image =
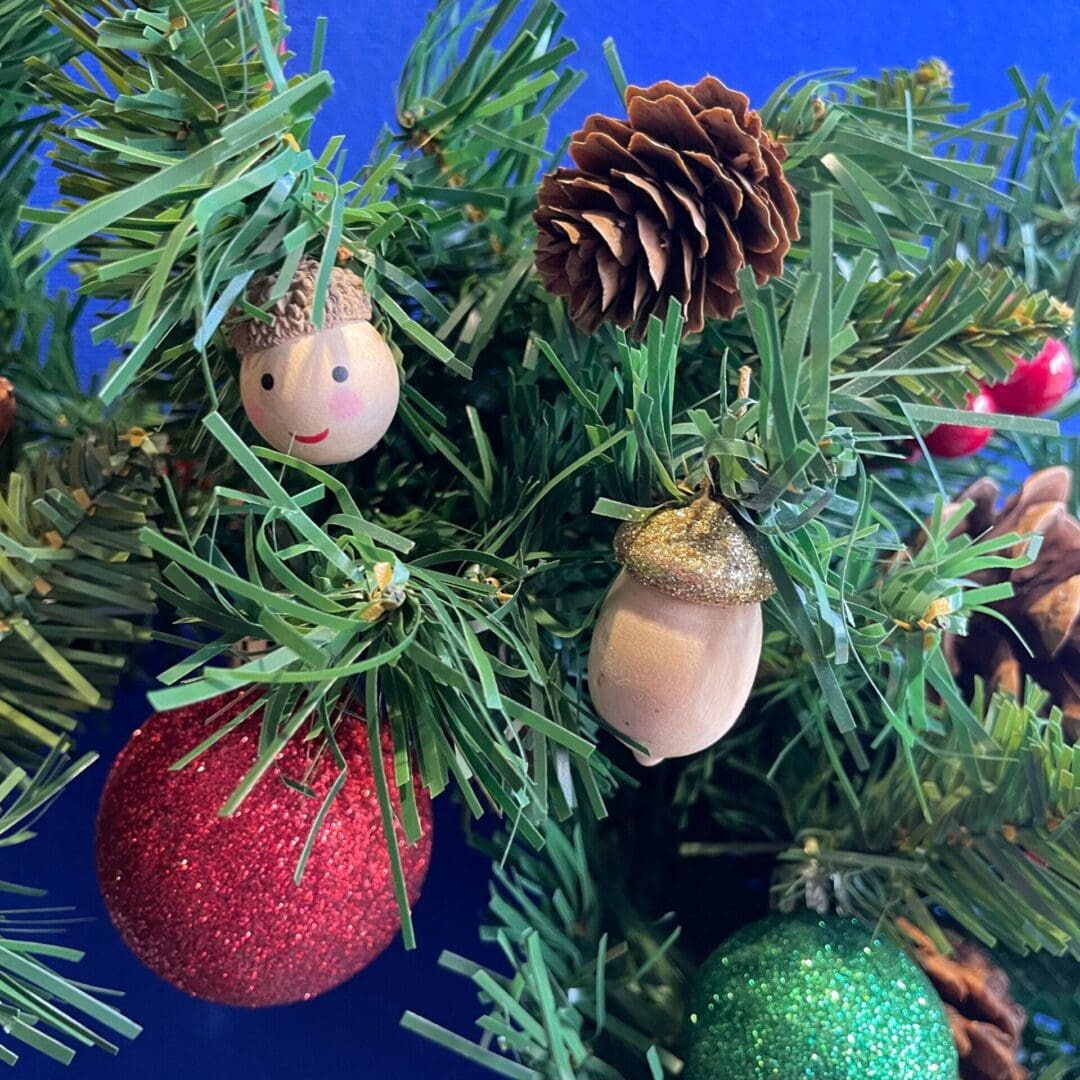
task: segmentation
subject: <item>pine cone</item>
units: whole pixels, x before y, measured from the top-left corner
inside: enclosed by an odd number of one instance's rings
[[[16,402],[13,385],[7,377],[0,376],[0,442],[1,444],[13,428],[15,422]]]
[[[729,318],[741,304],[735,274],[743,265],[751,265],[759,283],[779,274],[792,240],[798,239],[798,204],[780,165],[787,152],[763,130],[759,114],[748,108],[748,98],[709,76],[686,88],[664,80],[648,88],[630,87],[626,94],[628,121],[593,114],[572,140],[569,151],[577,169],[560,168],[544,177],[538,192],[536,266],[550,292],[567,297],[570,317],[585,333],[594,333],[605,319],[641,337],[650,315],[665,316],[671,296],[682,305],[687,333],[702,330],[706,318]]]
[[[1001,688],[1021,699],[1027,675],[1049,692],[1064,714],[1066,735],[1074,742],[1080,739],[1080,523],[1067,509],[1072,479],[1070,470],[1060,466],[1033,473],[999,511],[996,507],[1000,489],[987,477],[973,483],[944,513],[957,513],[958,503],[970,498],[976,505],[956,531],[985,539],[1011,533],[1038,533],[1044,538],[1035,562],[1021,569],[984,571],[972,577],[980,585],[1009,581],[1014,588],[1014,596],[993,606],[1020,634],[1034,655],[1029,655],[1009,625],[981,613],[970,618],[967,636],[947,635],[943,645],[951,667],[964,689],[970,690],[976,676],[983,677],[991,690]]]
[[[898,927],[914,944],[914,954],[941,997],[951,1026],[960,1061],[959,1080],[1026,1080],[1028,1073],[1016,1060],[1027,1018],[1025,1010],[1010,997],[1008,976],[992,963],[986,953],[957,934],[946,932],[952,951],[951,955],[941,954],[930,938],[904,917],[897,920]]]

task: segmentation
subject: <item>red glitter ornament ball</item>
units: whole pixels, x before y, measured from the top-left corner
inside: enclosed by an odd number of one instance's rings
[[[382,952],[401,928],[365,726],[357,715],[345,714],[335,730],[337,743],[348,764],[347,779],[330,805],[298,886],[292,879],[310,828],[340,770],[322,740],[292,739],[230,818],[217,813],[256,759],[262,709],[240,724],[183,769],[170,772],[170,766],[243,710],[251,696],[242,693],[151,716],[121,751],[108,778],[97,820],[96,853],[99,882],[110,916],[130,949],[151,969],[178,988],[209,1001],[252,1007],[307,1000],[344,982]],[[413,778],[423,837],[408,847],[399,821],[394,826],[411,905],[418,898],[430,861],[432,822],[430,797]],[[401,814],[389,739],[383,735],[384,762],[396,815]],[[313,796],[286,785],[286,779],[303,784]]]

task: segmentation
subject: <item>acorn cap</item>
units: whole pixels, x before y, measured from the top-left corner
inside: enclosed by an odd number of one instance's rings
[[[301,261],[286,294],[267,309],[267,302],[276,281],[275,273],[258,277],[248,290],[246,299],[252,305],[268,312],[275,319],[271,324],[250,318],[243,318],[232,326],[228,335],[230,342],[239,355],[244,356],[323,330],[352,323],[370,321],[372,313],[371,303],[359,276],[346,268],[335,266],[331,270],[321,326],[316,328],[311,319],[316,280],[319,272],[320,263],[315,258],[305,257]]]
[[[761,558],[751,541],[721,504],[704,497],[689,505],[660,510],[642,522],[627,521],[620,526],[614,541],[615,557],[635,579],[675,597],[697,603],[732,606],[761,603],[775,592],[775,586]]]

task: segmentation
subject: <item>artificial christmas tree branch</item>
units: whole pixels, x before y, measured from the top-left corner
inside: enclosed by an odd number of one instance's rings
[[[1077,997],[1075,982],[1075,960],[1071,957],[1056,958],[1041,954],[1022,958],[1012,957],[1000,949],[995,955],[1009,975],[1014,996],[1032,1018],[1024,1032],[1028,1068],[1032,1076],[1042,1077],[1067,1076],[1076,1067],[1076,1034],[1080,1029],[1080,1001]]]
[[[396,126],[383,134],[371,163],[347,178],[342,139],[310,149],[311,123],[333,89],[317,37],[310,73],[287,75],[276,49],[286,29],[270,3],[55,1],[48,16],[78,60],[43,46],[30,64],[62,177],[59,209],[24,213],[31,229],[12,257],[33,281],[70,256],[86,296],[116,304],[96,333],[120,349],[103,397],[129,407],[135,387],[200,415],[193,443],[231,467],[197,513],[137,533],[162,567],[155,594],[191,635],[192,656],[163,673],[156,706],[191,705],[233,688],[265,706],[257,754],[223,809],[229,814],[262,782],[285,744],[310,729],[332,749],[337,700],[363,694],[371,740],[388,728],[396,750],[392,775],[375,776],[380,816],[389,836],[396,788],[405,838],[420,834],[412,774],[434,794],[454,786],[474,816],[491,805],[515,835],[491,910],[509,976],[450,959],[476,983],[490,1011],[480,1025],[516,1062],[483,1047],[466,1053],[510,1076],[675,1074],[686,962],[609,848],[639,838],[596,823],[628,776],[588,701],[587,642],[613,571],[612,524],[715,499],[760,552],[779,594],[765,603],[764,674],[730,739],[668,774],[674,802],[626,799],[652,826],[674,820],[698,853],[746,844],[775,855],[776,895],[804,906],[836,901],[870,920],[901,912],[939,939],[931,904],[1012,951],[1077,952],[1074,752],[1039,694],[966,701],[945,661],[940,640],[1004,599],[1009,588],[972,582],[982,570],[1025,565],[1018,534],[982,542],[952,536],[940,510],[955,467],[889,466],[934,425],[967,420],[965,396],[1071,330],[1075,248],[1068,157],[1070,117],[1018,82],[1019,101],[965,123],[940,61],[857,80],[843,74],[785,81],[757,113],[716,80],[626,90],[626,117],[590,117],[586,140],[603,145],[537,214],[568,239],[564,262],[533,271],[536,174],[562,161],[547,143],[551,117],[580,81],[556,6],[500,0],[489,13],[440,2],[411,52],[398,88]],[[401,417],[374,453],[333,473],[257,444],[239,414],[230,328],[274,328],[301,265],[314,278],[303,328],[320,332],[345,266],[363,274],[364,303],[403,376]],[[734,319],[708,318],[657,269],[669,251],[722,261]],[[976,420],[999,433],[992,447],[1069,456],[1052,421],[998,414]],[[618,254],[656,317],[632,326],[640,341],[599,325],[608,319]],[[251,636],[270,647],[234,669],[216,663]],[[737,214],[739,229],[694,223],[693,210]],[[37,502],[74,525],[69,499],[44,493]],[[459,1050],[464,1042],[415,1017],[408,1023]],[[229,733],[220,727],[184,757],[211,752]],[[610,202],[633,220],[641,251],[625,235]],[[90,597],[102,571],[63,586]],[[544,292],[544,280],[571,294],[571,307]],[[919,527],[927,538],[916,552],[904,540]]]
[[[97,759],[93,753],[68,762],[79,717],[92,708],[105,708],[136,647],[149,640],[149,621],[155,609],[151,582],[157,570],[138,534],[156,513],[153,447],[145,435],[117,437],[108,431],[96,437],[78,436],[55,456],[40,447],[0,484],[0,802],[11,796],[0,815],[6,845],[32,839],[31,821],[48,807],[63,787]],[[117,1048],[69,1013],[70,1007],[83,1011],[91,1021],[131,1038],[140,1028],[47,964],[47,958],[79,960],[79,950],[27,940],[20,921],[38,921],[32,908],[4,920],[5,932],[0,938],[0,1005],[6,1033],[63,1064],[75,1056],[70,1044],[99,1047],[115,1053]],[[40,891],[6,883],[1,888],[23,895],[41,895]],[[0,1045],[0,1058],[13,1065],[19,1055]]]
[[[527,604],[514,595],[545,569],[462,549],[427,554],[413,563],[402,559],[413,547],[408,540],[366,520],[344,486],[312,465],[295,472],[315,483],[293,495],[263,466],[262,459],[287,466],[289,458],[268,450],[253,454],[215,414],[206,423],[262,490],[259,494],[222,490],[226,502],[184,546],[148,530],[142,540],[172,561],[157,591],[185,618],[207,624],[222,635],[160,678],[176,686],[151,695],[157,708],[176,708],[246,684],[267,685],[267,740],[265,750],[224,810],[231,813],[307,717],[335,700],[351,680],[361,675],[378,708],[387,710],[395,737],[418,748],[420,772],[426,787],[440,792],[453,775],[474,813],[481,813],[480,795],[514,819],[524,838],[542,843],[538,825],[550,808],[569,807],[555,779],[560,757],[571,763],[587,800],[599,811],[610,779],[606,765],[594,757],[590,729],[575,730],[566,699],[546,678],[546,659],[536,650],[537,627]],[[236,668],[206,668],[198,680],[179,681],[247,635],[269,637],[276,647]],[[213,537],[229,528],[230,518],[244,528],[247,565],[239,574]],[[500,591],[477,575],[470,577],[453,568],[476,558],[501,579]],[[320,527],[304,510],[329,491],[337,506]],[[405,785],[410,771],[403,758],[395,781]],[[553,755],[551,772],[537,763],[537,754]],[[272,717],[288,718],[278,727]]]
[[[422,283],[431,267],[408,265],[409,253],[394,242],[399,231],[416,233],[428,252],[446,249],[439,243],[440,219],[460,220],[463,206],[505,208],[516,177],[528,178],[543,158],[544,119],[569,89],[547,74],[568,53],[567,42],[546,47],[560,17],[552,4],[534,12],[503,51],[484,45],[517,5],[507,4],[445,87],[463,96],[433,112],[423,96],[407,110],[433,127],[401,161],[391,153],[350,181],[338,181],[334,168],[341,139],[332,140],[320,158],[304,148],[311,117],[331,90],[331,80],[313,56],[313,75],[286,83],[273,45],[284,33],[272,11],[261,3],[244,2],[226,19],[215,0],[186,5],[179,25],[132,7],[90,29],[93,3],[59,8],[53,19],[62,31],[85,46],[105,69],[104,89],[43,60],[35,65],[40,91],[79,119],[52,127],[57,165],[69,174],[60,189],[70,197],[70,213],[32,212],[28,219],[44,227],[27,247],[26,259],[48,250],[56,258],[75,247],[81,254],[85,293],[104,298],[139,296],[130,310],[100,327],[99,337],[135,345],[102,390],[107,402],[121,393],[154,355],[181,376],[197,370],[196,353],[210,350],[210,369],[220,375],[214,334],[257,270],[280,267],[280,296],[307,246],[317,238],[327,265],[341,248],[372,269],[371,291],[406,340],[465,375],[499,313],[487,303],[479,305],[465,329],[471,350],[460,359],[444,344],[452,312]],[[461,182],[469,159],[479,164],[507,143],[496,170],[476,187]],[[450,165],[431,155],[435,174],[423,164],[433,144],[458,146],[468,131],[470,159],[446,150]],[[443,326],[428,329],[408,316],[395,296],[416,304]],[[170,210],[175,192],[183,192],[186,211],[179,217]],[[205,94],[211,84],[224,100],[211,106]],[[319,314],[327,283],[321,279],[314,307]],[[404,257],[401,266],[382,254],[387,246]],[[470,310],[461,306],[452,314],[455,326]],[[391,183],[400,187],[393,203],[385,198]],[[529,199],[522,182],[517,205]],[[425,86],[402,88],[423,95]]]
[[[4,54],[0,62],[0,175],[3,179],[0,207],[0,373],[17,387],[17,428],[0,459],[0,470],[6,471],[17,459],[15,445],[37,437],[69,439],[102,420],[100,404],[79,385],[72,353],[72,327],[79,310],[64,292],[50,298],[40,285],[27,283],[26,274],[14,268],[14,258],[25,241],[25,232],[19,222],[20,211],[35,186],[43,130],[53,115],[42,109],[27,86],[26,63],[31,56],[48,56],[54,63],[69,59],[76,48],[56,33],[42,20],[41,9],[14,1],[0,6],[0,31],[3,35]]]
[[[502,1075],[523,1080],[569,1080],[577,1076],[616,1079],[638,1066],[655,1079],[680,1072],[682,1064],[675,1050],[680,1017],[680,988],[684,975],[672,954],[679,928],[651,923],[623,903],[616,892],[605,898],[595,877],[596,835],[549,824],[543,854],[533,855],[516,846],[510,848],[508,866],[495,868],[489,919],[481,935],[499,948],[512,969],[510,975],[444,952],[440,965],[472,980],[489,1012],[478,1021],[486,1043],[476,1044],[408,1011],[402,1019],[403,1026]],[[484,1045],[492,1039],[502,1055]]]
[[[1062,738],[1060,712],[1041,720],[1038,694],[1023,707],[1005,695],[996,695],[984,706],[976,699],[970,710],[979,727],[973,733],[957,726],[948,738],[929,738],[912,750],[910,761],[898,760],[861,791],[860,841],[852,848],[830,827],[818,828],[813,810],[799,820],[795,831],[807,839],[782,857],[791,863],[776,887],[788,894],[804,889],[804,873],[836,874],[840,902],[872,920],[887,911],[901,911],[929,932],[935,927],[930,905],[935,905],[990,947],[1000,942],[1021,956],[1033,951],[1076,955],[1077,930],[1075,896],[1080,883],[1075,834],[1077,800],[1069,781],[1074,750]],[[1010,894],[1024,896],[1025,918],[1018,922]],[[883,857],[877,865],[861,858],[860,851]]]
[[[1012,143],[998,123],[1007,108],[956,126],[945,118],[959,109],[950,101],[948,78],[930,64],[929,69],[886,71],[880,79],[847,80],[845,71],[825,80],[791,80],[778,88],[762,108],[763,123],[789,145],[790,158],[785,170],[805,201],[816,191],[833,190],[840,213],[836,231],[838,250],[853,257],[872,249],[888,271],[921,264],[935,249],[926,246],[926,238],[946,234],[943,218],[949,215],[963,220],[990,207],[1006,210],[1014,204],[1012,194],[993,190],[994,166],[981,160],[985,150]]]
[[[1080,303],[1080,263],[1077,256],[1080,221],[1080,179],[1076,166],[1077,116],[1068,106],[1056,106],[1046,88],[1047,77],[1042,76],[1030,87],[1016,67],[1008,72],[1019,98],[1019,134],[1013,145],[1001,144],[990,159],[1017,192],[1016,206],[1009,213],[983,215],[962,229],[962,241],[969,251],[985,249],[992,264],[1012,267],[1032,287],[1044,288],[1074,308]]]
[[[4,44],[0,67],[0,225],[0,372],[15,385],[17,397],[16,429],[0,461],[0,472],[5,472],[17,462],[19,451],[41,443],[63,444],[103,426],[109,419],[124,430],[129,427],[158,428],[165,422],[162,406],[168,395],[153,388],[130,397],[107,417],[93,380],[88,387],[80,382],[74,355],[74,330],[86,304],[61,289],[50,295],[32,272],[34,262],[23,263],[30,238],[19,218],[36,182],[45,128],[57,114],[44,108],[29,86],[28,65],[31,61],[59,65],[72,62],[81,45],[54,31],[39,5],[14,2],[0,4],[0,29]]]
[[[18,405],[0,452],[0,830],[8,847],[34,839],[33,823],[51,806],[64,787],[94,762],[94,753],[71,759],[77,717],[91,707],[104,705],[140,638],[153,606],[148,584],[151,567],[134,537],[153,512],[150,445],[132,452],[131,442],[103,428],[101,404],[79,384],[74,361],[72,328],[79,309],[64,292],[52,297],[13,265],[26,239],[17,219],[36,177],[41,130],[51,117],[28,88],[25,64],[35,54],[59,63],[71,58],[77,47],[51,30],[36,5],[13,2],[0,4],[0,177],[0,369]],[[53,960],[78,961],[80,950],[35,940],[46,912],[28,908],[5,912],[0,940],[0,1006],[5,1034],[0,1059],[11,1066],[20,1058],[14,1043],[66,1064],[80,1046],[118,1051],[99,1029],[134,1038],[140,1028],[68,975],[50,966]],[[22,898],[42,895],[42,890],[12,882],[6,872],[2,889]],[[140,403],[123,415],[152,415]]]
[[[40,929],[40,914],[31,907],[16,913],[6,912],[0,924],[0,1008],[5,1036],[62,1064],[70,1064],[78,1046],[95,1047],[115,1054],[119,1048],[74,1014],[78,1010],[93,1025],[129,1039],[138,1035],[140,1027],[49,965],[52,960],[77,961],[84,955],[77,949],[27,939]],[[64,786],[93,763],[97,755],[88,754],[73,762],[65,760],[65,744],[51,751],[31,777],[4,756],[0,756],[0,833],[6,846],[25,842],[34,838],[30,826],[36,814],[56,798]],[[0,1062],[14,1066],[21,1056],[6,1043],[0,1043]],[[3,882],[0,890],[23,896],[43,895],[40,891]]]
[[[109,692],[122,675],[128,658],[139,643],[149,641],[149,621],[156,609],[150,584],[158,572],[139,534],[156,515],[153,443],[143,433],[120,436],[107,432],[97,437],[75,439],[57,459],[41,451],[9,476],[0,489],[0,607],[0,732],[6,752],[20,758],[57,744],[75,728],[75,716],[89,708],[109,707]]]

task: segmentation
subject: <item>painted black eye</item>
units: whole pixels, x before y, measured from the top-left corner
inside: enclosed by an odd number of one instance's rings
[[[333,368],[332,373],[332,377],[335,382],[342,383],[348,379],[348,369],[345,367],[340,365]]]
[[[274,379],[272,374],[268,373],[264,373],[261,378],[261,385],[263,389],[268,391],[273,389],[274,385]]]

